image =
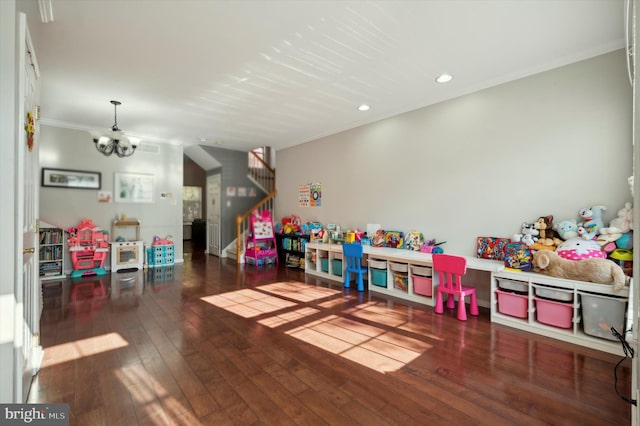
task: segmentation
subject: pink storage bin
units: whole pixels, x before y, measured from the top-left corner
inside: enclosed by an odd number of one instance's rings
[[[427,277],[416,275],[412,275],[414,293],[420,295],[430,297],[432,296],[432,277]]]
[[[561,328],[572,328],[573,311],[573,303],[566,303],[543,299],[536,297],[534,297],[536,308],[536,318],[538,322],[549,325]]]
[[[498,300],[498,311],[503,314],[520,318],[527,318],[527,314],[528,296],[502,291],[497,288],[496,292]]]
[[[420,266],[415,265],[411,267],[411,272],[413,283],[413,290],[414,294],[420,295],[428,297],[432,297],[432,267]]]

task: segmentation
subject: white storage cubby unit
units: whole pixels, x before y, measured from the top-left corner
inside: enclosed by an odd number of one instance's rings
[[[612,286],[550,277],[541,274],[529,272],[515,272],[503,270],[492,274],[491,281],[491,321],[497,323],[553,338],[615,354],[623,355],[620,342],[609,334],[611,316],[618,317],[614,323],[618,331],[623,335],[625,330],[620,329],[628,326],[626,318],[629,309],[628,302],[630,290],[628,286],[619,291],[613,290]],[[584,304],[593,304],[594,299],[602,302],[596,317],[587,317],[585,322]],[[595,330],[589,320],[598,320],[601,314],[605,319],[600,326],[608,329]],[[553,309],[551,314],[542,311],[543,307]],[[614,309],[603,307],[606,303]]]
[[[305,249],[305,273],[325,278],[342,282],[343,280],[345,265],[342,261],[342,245],[320,243],[316,242],[306,244]]]
[[[432,306],[435,302],[435,296],[436,279],[432,275],[432,254],[395,248],[373,247],[364,245],[363,248],[365,261],[369,266],[368,279],[368,289],[371,291]],[[342,255],[342,245],[314,242],[310,242],[306,245],[305,256],[305,273],[342,282],[342,275],[337,275],[335,268],[339,266],[334,260]],[[497,271],[504,267],[504,262],[470,257],[466,257],[468,269],[473,269],[492,272]],[[345,265],[340,265],[343,270]]]
[[[373,248],[368,258],[369,264],[369,290],[375,292],[432,306],[435,302],[434,293],[435,282],[432,278],[431,255],[406,250]],[[395,250],[388,254],[387,250]]]

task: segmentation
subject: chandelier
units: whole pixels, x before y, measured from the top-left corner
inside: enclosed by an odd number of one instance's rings
[[[114,105],[114,123],[110,130],[106,132],[91,132],[93,141],[97,150],[106,156],[109,156],[114,153],[119,157],[127,157],[132,155],[135,151],[139,143],[139,139],[137,138],[125,136],[123,132],[118,128],[117,119],[117,106],[122,104],[118,101],[113,100],[109,102]]]

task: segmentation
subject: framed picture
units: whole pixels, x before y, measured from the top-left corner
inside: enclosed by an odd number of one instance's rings
[[[80,189],[101,189],[101,173],[97,172],[63,169],[59,169],[43,168],[41,186],[46,187],[77,188]]]
[[[115,202],[126,203],[150,203],[154,201],[154,187],[155,179],[154,175],[146,174],[124,173],[115,173],[115,183],[114,187],[115,197]]]

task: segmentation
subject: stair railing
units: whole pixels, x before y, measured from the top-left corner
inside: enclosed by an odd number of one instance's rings
[[[248,157],[248,163],[249,177],[268,194],[275,190],[275,169],[265,162],[261,155],[253,151],[250,151]]]

